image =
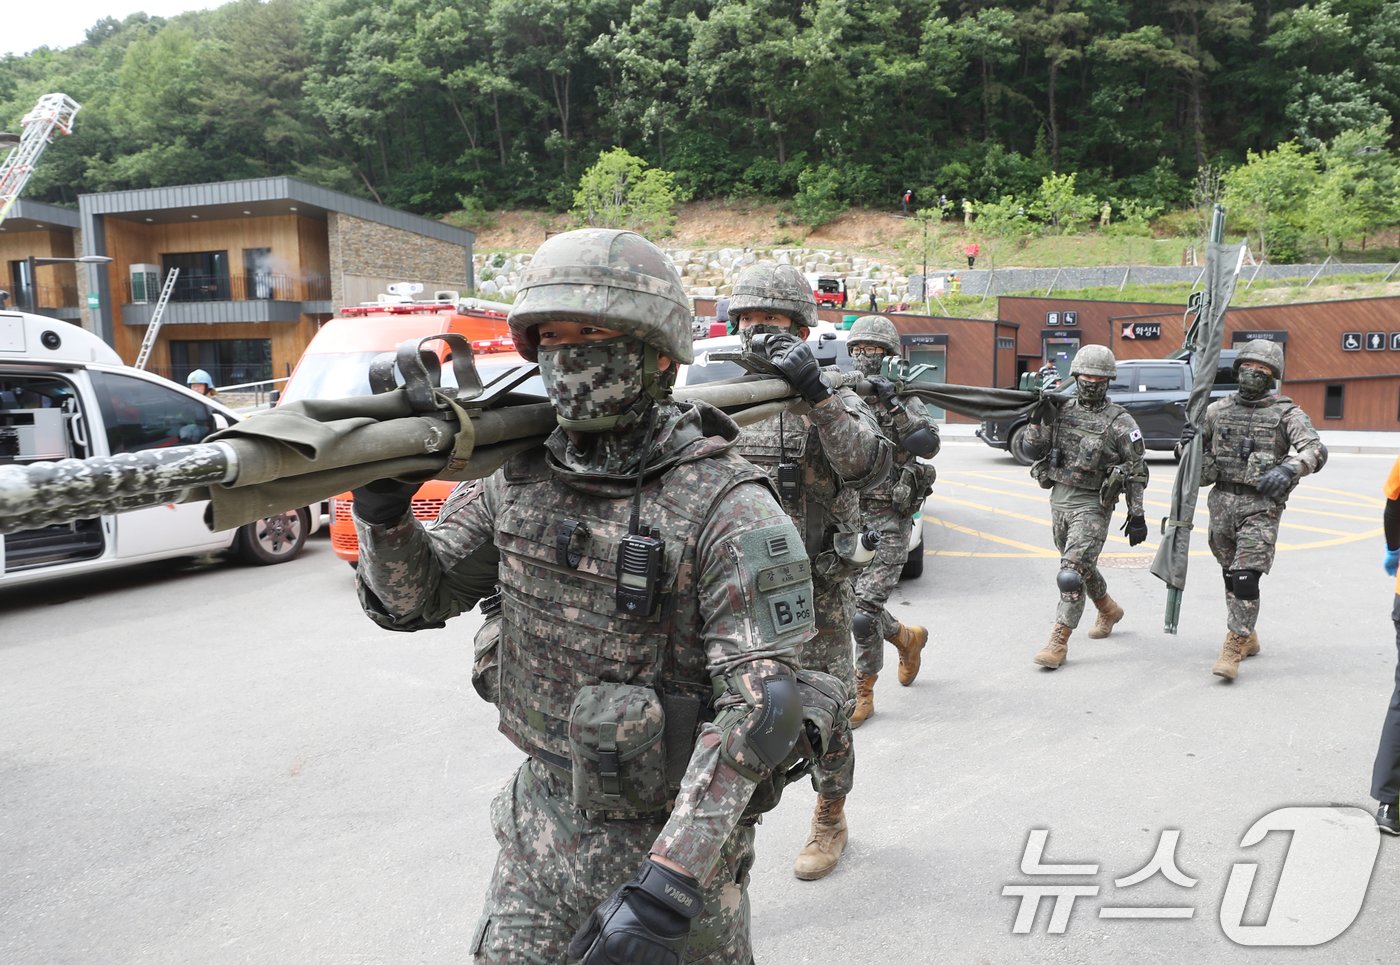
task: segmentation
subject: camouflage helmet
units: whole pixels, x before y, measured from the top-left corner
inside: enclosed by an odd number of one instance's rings
[[[533,330],[538,324],[552,320],[591,323],[633,336],[680,363],[693,362],[691,306],[674,265],[662,250],[633,231],[588,228],[561,233],[546,240],[536,251],[528,268],[523,272],[507,323],[517,351],[527,360],[536,361],[538,340]]]
[[[1070,368],[1071,376],[1085,375],[1112,378],[1116,375],[1116,360],[1110,349],[1101,345],[1089,345],[1080,349],[1075,355]]]
[[[803,274],[794,266],[769,263],[753,264],[743,270],[734,284],[729,307],[729,328],[732,334],[737,330],[739,316],[745,312],[756,309],[773,311],[788,316],[796,325],[813,328],[817,320],[817,308],[811,285]]]
[[[1282,379],[1284,360],[1282,346],[1275,342],[1267,339],[1250,339],[1239,351],[1232,365],[1233,371],[1237,377],[1242,363],[1249,361],[1261,363],[1269,367],[1275,379]]]
[[[900,355],[900,340],[898,331],[889,319],[878,315],[865,315],[857,319],[849,329],[848,346],[860,343],[869,343],[879,346],[894,355]]]

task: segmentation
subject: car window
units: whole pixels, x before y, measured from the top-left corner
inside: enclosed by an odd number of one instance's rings
[[[695,361],[683,367],[683,375],[679,384],[691,386],[740,377],[746,374],[736,362],[712,358],[714,353],[735,353],[739,351],[738,339],[725,339],[723,344],[702,346],[696,345]],[[826,337],[808,339],[821,365],[834,365],[843,372],[853,371],[853,366],[845,338]]]
[[[109,448],[112,455],[198,442],[216,429],[214,413],[209,406],[178,391],[154,382],[115,373],[92,371],[91,377],[104,420]]]
[[[1134,368],[1124,366],[1117,369],[1117,374],[1110,380],[1109,393],[1127,393],[1136,391],[1137,382]],[[1075,380],[1069,379],[1071,383]]]
[[[1178,366],[1145,366],[1140,369],[1140,383],[1142,387],[1140,391],[1152,392],[1177,391],[1184,388],[1184,367]]]

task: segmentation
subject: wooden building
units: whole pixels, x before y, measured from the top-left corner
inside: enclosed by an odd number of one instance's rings
[[[1265,337],[1283,344],[1286,364],[1283,392],[1295,400],[1319,428],[1394,431],[1400,428],[1400,297],[1383,297],[1269,306],[1234,307],[1226,311],[1224,345],[1236,347],[1252,338]],[[1018,363],[1023,370],[1049,358],[1066,369],[1074,351],[1083,344],[1105,344],[1120,358],[1162,358],[1177,352],[1184,343],[1185,308],[1178,305],[1104,302],[1059,298],[1003,297],[998,300],[1001,319],[1018,324]]]
[[[393,282],[417,282],[429,296],[436,291],[469,292],[473,287],[471,232],[291,178],[261,179],[80,195],[78,211],[22,202],[0,232],[0,265],[7,265],[10,289],[35,290],[32,310],[83,323],[114,347],[128,363],[135,361],[165,282],[176,275],[147,368],[181,382],[194,368],[206,369],[220,386],[286,377],[322,322],[344,306],[373,300]],[[75,253],[110,257],[108,265],[57,265],[36,269],[37,285],[24,277],[25,258]]]
[[[1085,344],[1107,345],[1118,358],[1166,358],[1178,352],[1184,343],[1185,306],[1159,303],[1110,302],[1058,297],[1000,296],[997,321],[886,313],[900,332],[906,359],[940,365],[944,382],[1014,388],[1021,373],[1038,369],[1048,359],[1066,376],[1074,355]],[[1400,431],[1400,297],[1387,297],[1283,305],[1229,308],[1225,316],[1225,347],[1236,347],[1252,338],[1267,337],[1284,345],[1286,364],[1283,391],[1301,406],[1319,428]],[[834,323],[868,312],[822,310],[819,317]],[[714,299],[695,299],[697,316],[713,315]],[[974,421],[949,412],[949,422]]]

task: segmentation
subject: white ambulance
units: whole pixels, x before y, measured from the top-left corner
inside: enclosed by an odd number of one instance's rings
[[[0,311],[0,465],[108,455],[197,442],[214,431],[241,419],[223,404],[150,373],[126,366],[114,350],[94,334],[64,321],[15,311]],[[296,557],[320,520],[303,508],[233,529],[212,533],[203,522],[207,501],[165,505],[0,536],[0,589],[156,560],[226,551],[254,565],[276,564]]]

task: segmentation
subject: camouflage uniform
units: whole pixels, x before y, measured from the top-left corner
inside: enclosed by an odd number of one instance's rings
[[[1089,403],[1077,397],[1061,405],[1051,422],[1033,422],[1028,426],[1027,448],[1040,459],[1032,466],[1032,474],[1042,486],[1051,490],[1052,530],[1054,542],[1061,555],[1058,583],[1060,596],[1050,643],[1037,654],[1036,662],[1052,670],[1063,661],[1070,632],[1078,626],[1084,610],[1086,596],[1095,603],[1101,617],[1089,636],[1106,637],[1123,612],[1112,600],[1097,561],[1107,537],[1109,523],[1117,501],[1117,485],[1126,494],[1128,517],[1142,521],[1143,497],[1148,477],[1142,435],[1134,419],[1122,406],[1108,401]],[[1102,346],[1086,346],[1079,355],[1098,348],[1112,367],[1112,355]],[[1113,501],[1104,504],[1104,484],[1109,483]]]
[[[906,565],[908,540],[913,522],[911,515],[925,500],[934,477],[934,469],[917,458],[936,456],[941,441],[922,401],[915,397],[899,398],[898,385],[887,377],[887,365],[901,357],[900,333],[889,319],[874,314],[859,318],[849,330],[848,345],[854,368],[866,378],[871,406],[893,451],[892,475],[861,493],[863,526],[880,534],[874,560],[858,575],[856,583],[857,611],[852,627],[856,642],[856,704],[851,717],[852,727],[859,727],[875,712],[874,689],[883,666],[883,642],[889,640],[899,653],[898,680],[903,687],[913,683],[921,667],[921,653],[928,640],[928,629],[914,624],[906,625],[895,619],[885,606]]]
[[[1259,578],[1271,570],[1280,519],[1289,494],[1301,477],[1321,469],[1327,458],[1326,450],[1306,413],[1286,397],[1266,392],[1260,399],[1247,399],[1237,393],[1212,403],[1206,410],[1201,431],[1204,457],[1201,483],[1213,486],[1208,499],[1210,549],[1223,571],[1226,593],[1228,634],[1216,674],[1234,680],[1239,658],[1260,652],[1256,626],[1259,609]],[[1255,354],[1272,364],[1277,357],[1277,375],[1281,375],[1281,349],[1254,339],[1242,349],[1235,368]],[[1277,466],[1287,466],[1292,479],[1275,498],[1261,493],[1258,484]]]
[[[499,591],[499,605],[477,634],[474,685],[499,707],[501,731],[529,757],[491,806],[493,827],[500,849],[472,952],[480,963],[557,963],[586,954],[610,961],[605,941],[570,949],[570,937],[608,916],[630,872],[657,857],[687,869],[703,906],[689,926],[684,962],[751,963],[747,887],[760,789],[774,767],[744,723],[754,706],[787,713],[770,695],[793,680],[797,648],[814,629],[809,565],[799,537],[764,476],[732,450],[739,428],[708,405],[644,404],[645,417],[604,431],[555,431],[543,447],[517,456],[491,477],[457,486],[434,525],[425,526],[408,513],[381,524],[355,520],[361,545],[358,585],[364,612],[385,629],[408,631],[436,627]],[[655,606],[625,604],[619,558],[642,473],[640,519],[663,539]],[[598,408],[554,388],[553,376],[572,366],[560,386],[609,385],[609,352],[596,353],[593,344],[551,358],[540,348],[541,369],[562,422],[598,422]],[[622,278],[657,249],[624,232],[585,231],[556,236],[554,252],[574,243]],[[510,319],[517,344],[530,359],[535,325],[568,290],[531,315],[519,299]],[[614,283],[609,315],[578,312],[627,332]],[[568,262],[560,275],[587,297],[577,271]],[[629,401],[604,394],[602,410],[615,412]],[[649,345],[645,368],[651,381],[657,365]],[[649,272],[670,279],[674,268]],[[677,312],[677,331],[689,320]]]
[[[851,629],[853,615],[852,566],[836,554],[833,539],[839,533],[855,534],[860,531],[858,490],[888,476],[892,457],[874,414],[853,390],[842,386],[822,402],[811,405],[805,415],[782,413],[742,428],[737,450],[767,474],[780,494],[782,504],[803,537],[813,569],[817,633],[800,647],[800,666],[834,675],[850,689],[854,676]],[[754,265],[736,280],[730,306],[731,327],[737,330],[739,317],[752,307],[783,313],[792,329],[808,329],[815,321],[816,309],[810,286],[791,266]],[[848,728],[839,735],[847,744],[826,755],[812,776],[819,798],[814,830],[839,827],[840,841],[833,849],[837,860],[844,845],[845,825],[840,808],[853,785],[854,753]],[[805,872],[799,856],[798,877],[819,877],[831,869]]]
[[[1044,479],[1052,481],[1051,498],[1053,541],[1062,555],[1061,569],[1072,569],[1081,574],[1083,589],[1061,592],[1055,620],[1073,629],[1079,625],[1086,599],[1101,599],[1109,590],[1096,562],[1106,540],[1113,507],[1104,507],[1099,496],[1108,471],[1119,464],[1127,467],[1127,513],[1141,516],[1147,471],[1142,436],[1132,416],[1121,406],[1108,401],[1093,409],[1073,399],[1062,406],[1057,420],[1049,425],[1035,424],[1028,427],[1028,444],[1032,451],[1050,451],[1052,437],[1061,455],[1062,467],[1046,467]]]

